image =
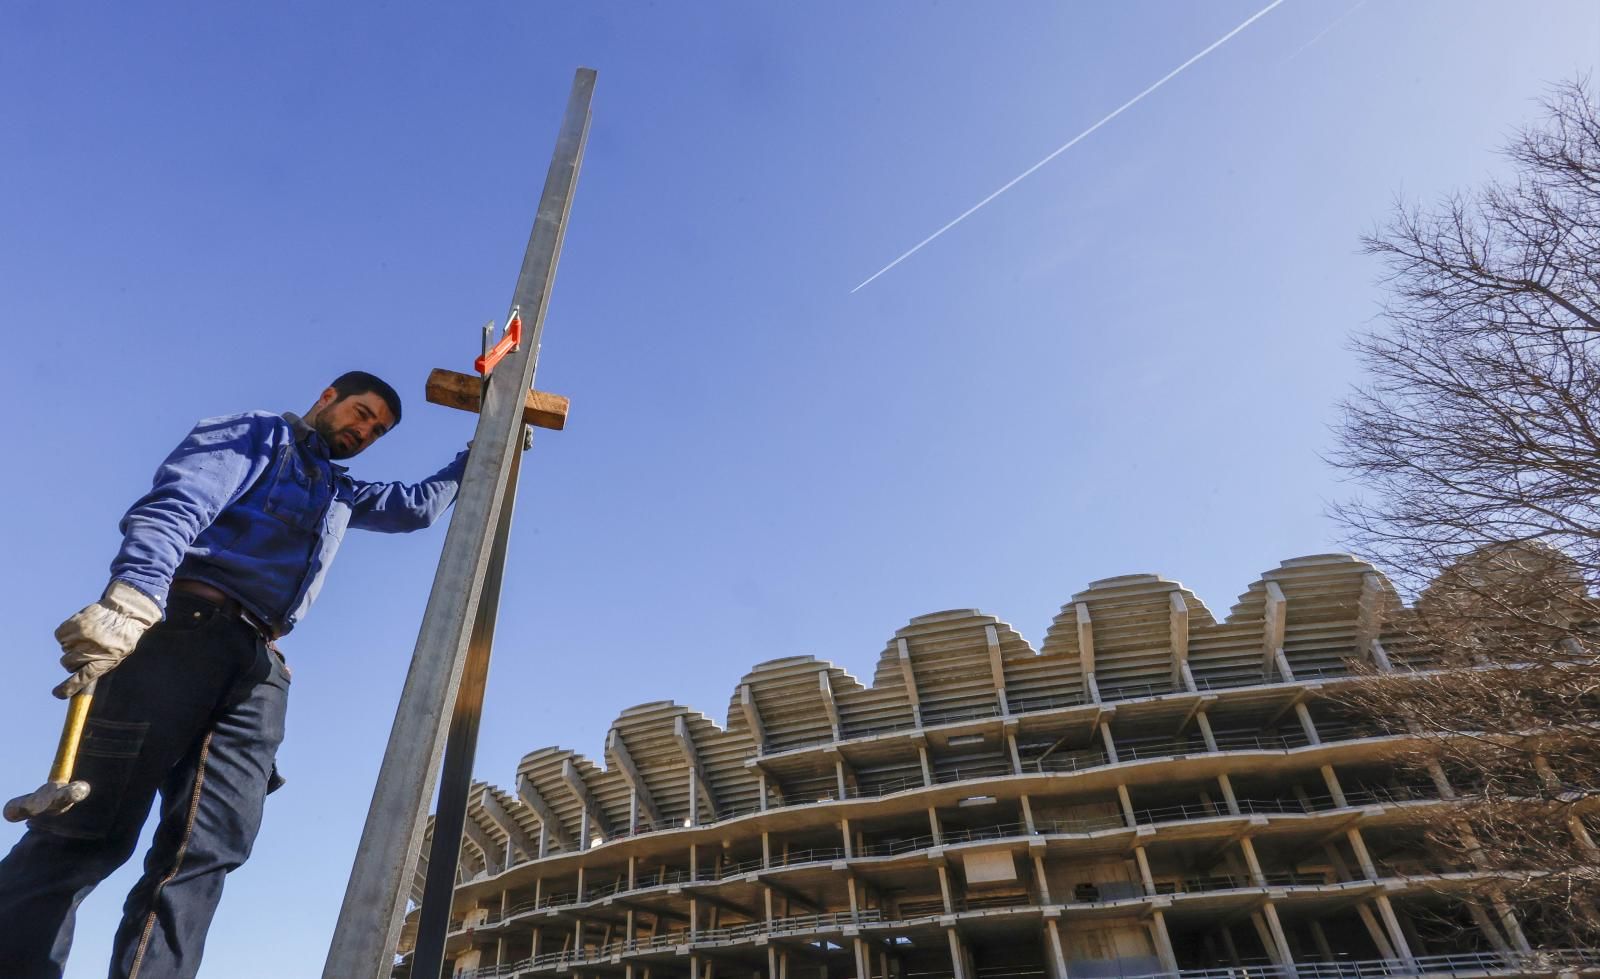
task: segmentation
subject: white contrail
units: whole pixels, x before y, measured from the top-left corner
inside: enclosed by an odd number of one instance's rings
[[[1277,67],[1282,67],[1319,41],[1351,14],[1365,4],[1368,0],[1357,0],[1357,1],[1310,39],[1281,61]]]
[[[1027,177],[1131,107],[1244,30],[1257,20],[1281,4],[1285,0],[1274,0],[1266,6],[1085,130],[924,239],[851,290],[852,295],[908,258]]]

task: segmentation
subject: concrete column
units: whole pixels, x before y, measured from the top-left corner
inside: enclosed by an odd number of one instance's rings
[[[929,818],[931,835],[935,845],[942,845],[942,825],[935,808],[929,807],[927,810]]]
[[[774,946],[768,945],[767,950],[767,974],[766,979],[777,979],[778,971],[777,954],[777,950]]]
[[[767,776],[765,772],[758,770],[759,811],[766,812],[769,807],[769,796]]]
[[[1022,766],[1016,739],[1014,734],[1008,732],[1006,736],[1009,752],[1013,767],[1013,773],[1017,775],[1022,774]]]
[[[1224,797],[1230,815],[1241,815],[1242,812],[1231,784],[1231,780],[1227,774],[1218,774],[1218,783]]]
[[[1035,853],[1032,858],[1039,890],[1040,903],[1047,905],[1053,903],[1043,860],[1041,854]]]
[[[1230,963],[1236,968],[1242,968],[1242,960],[1231,932],[1231,926],[1222,923],[1218,929]]]
[[[859,979],[871,979],[870,966],[870,959],[866,950],[864,942],[860,937],[856,937],[853,942],[853,949],[856,966],[856,974]]]
[[[924,787],[931,786],[933,782],[931,767],[927,750],[924,744],[918,744],[919,759]]]
[[[637,887],[637,880],[636,876],[637,866],[637,856],[630,856],[628,860],[627,871],[627,889],[632,890]]]
[[[1346,831],[1346,837],[1350,845],[1365,878],[1369,880],[1379,880],[1379,874],[1361,835],[1358,829],[1352,827]]]
[[[1048,918],[1046,922],[1050,951],[1055,967],[1056,976],[1060,979],[1068,979],[1068,971],[1056,918]]]
[[[1028,794],[1023,793],[1020,797],[1020,804],[1026,830],[1029,835],[1036,835],[1038,831],[1034,819]]]
[[[1141,846],[1134,846],[1134,853],[1137,865],[1143,885],[1145,894],[1152,896],[1156,894],[1156,888],[1145,847]]]
[[[954,928],[948,928],[947,933],[948,943],[951,955],[954,979],[969,979],[966,967],[964,952],[958,935]]]
[[[1256,887],[1266,887],[1266,882],[1264,874],[1251,840],[1248,836],[1240,838],[1239,845],[1246,862],[1249,873]]]
[[[1391,943],[1400,960],[1411,968],[1415,968],[1415,961],[1411,950],[1389,899],[1386,895],[1380,894],[1374,897],[1374,903],[1377,907]]]
[[[1178,965],[1163,912],[1159,909],[1152,912],[1151,930],[1163,971],[1170,973],[1177,973]]]
[[[1102,721],[1099,726],[1100,733],[1104,744],[1109,763],[1115,764],[1120,761],[1108,723]]]
[[[1532,947],[1521,927],[1520,922],[1501,892],[1496,892],[1493,896],[1491,902],[1496,911],[1501,923],[1513,946],[1519,951],[1525,953],[1532,953]]]
[[[1320,745],[1322,741],[1305,703],[1300,702],[1295,704],[1294,710],[1308,742],[1312,745]]]
[[[1129,792],[1124,784],[1118,783],[1117,791],[1126,825],[1130,827],[1136,827],[1137,823]]]
[[[846,859],[850,859],[854,857],[854,849],[852,835],[848,819],[843,819],[840,824],[842,834],[844,854]]]
[[[1374,639],[1370,646],[1374,663],[1380,672],[1393,672],[1392,663],[1386,651],[1380,642]]]
[[[1340,882],[1352,881],[1356,879],[1350,870],[1348,865],[1332,843],[1323,843],[1323,850],[1330,864],[1334,869]]]
[[[1196,711],[1195,720],[1209,752],[1216,753],[1219,749],[1208,716],[1204,710]]]
[[[762,836],[762,865],[763,869],[771,868],[771,860],[770,832],[763,831]]]
[[[1284,652],[1280,647],[1274,651],[1273,658],[1274,662],[1284,682],[1289,683],[1295,682],[1296,678]]]
[[[1309,921],[1309,929],[1317,949],[1320,960],[1324,962],[1335,962],[1336,958],[1320,921],[1313,919]]]
[[[1372,910],[1369,902],[1360,902],[1356,907],[1357,912],[1368,932],[1369,936],[1380,951],[1380,955],[1384,958],[1393,960],[1398,958],[1397,952],[1384,930],[1379,924]]]
[[[1512,953],[1512,949],[1486,910],[1477,901],[1468,901],[1467,906],[1468,910],[1479,930],[1494,948],[1498,952],[1503,955],[1508,955]]]
[[[1344,808],[1348,806],[1348,801],[1342,790],[1342,786],[1331,765],[1323,765],[1320,770],[1334,804],[1337,808]]]
[[[1259,910],[1250,913],[1250,920],[1256,931],[1258,939],[1274,965],[1282,966],[1286,964],[1283,957],[1282,952],[1263,915]]]
[[[1275,906],[1271,901],[1263,904],[1262,912],[1273,940],[1278,946],[1284,968],[1289,976],[1296,975],[1292,953]]]
[[[937,867],[941,895],[945,913],[949,914],[954,912],[952,896],[947,868],[941,862]]]
[[[1442,767],[1437,761],[1430,761],[1427,765],[1428,772],[1443,800],[1454,800],[1457,796]]]
[[[858,883],[854,874],[850,874],[847,878],[847,886],[850,914],[853,921],[859,920],[859,904]]]

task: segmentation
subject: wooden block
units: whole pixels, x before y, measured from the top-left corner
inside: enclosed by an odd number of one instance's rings
[[[482,380],[479,376],[435,368],[429,375],[426,385],[426,400],[432,403],[473,412],[480,411]],[[526,424],[545,429],[563,430],[569,409],[569,399],[564,396],[533,390],[529,390],[526,397],[523,419]]]

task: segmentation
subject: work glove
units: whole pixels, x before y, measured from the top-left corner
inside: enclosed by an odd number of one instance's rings
[[[68,618],[54,632],[63,650],[60,662],[73,675],[53,689],[57,698],[68,699],[122,662],[133,650],[146,630],[162,618],[162,612],[156,602],[131,585],[115,579],[107,587],[101,599]]]

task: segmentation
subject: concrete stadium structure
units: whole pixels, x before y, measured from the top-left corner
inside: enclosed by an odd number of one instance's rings
[[[1346,713],[1332,697],[1358,661],[1386,671],[1430,668],[1404,626],[1409,612],[1374,568],[1341,554],[1290,559],[1253,584],[1220,622],[1183,586],[1149,574],[1099,580],[1067,602],[1037,651],[1004,621],[966,609],[916,617],[887,642],[869,687],[829,662],[798,656],[760,663],[736,685],[724,725],[670,701],[626,709],[606,733],[604,767],[568,750],[547,747],[524,756],[512,787],[474,786],[457,877],[446,973],[472,977],[613,977],[617,979],[992,979],[1160,975],[1305,977],[1400,974],[1544,975],[1600,967],[1581,953],[1535,959],[1517,916],[1465,896],[1476,878],[1471,868],[1444,865],[1424,844],[1416,816],[1447,811],[1461,778],[1434,765],[1429,778],[1398,775],[1393,761],[1414,737],[1402,727]],[[413,922],[403,939],[397,975],[405,975]]]

